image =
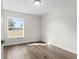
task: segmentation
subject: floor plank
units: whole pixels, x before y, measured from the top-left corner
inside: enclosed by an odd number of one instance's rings
[[[32,45],[28,44],[24,44],[20,45],[8,46],[4,48],[5,55],[5,59],[77,59],[76,54],[74,54],[72,53],[59,48],[52,45],[46,45],[48,44],[44,45],[39,44],[41,45],[34,45],[30,44]]]

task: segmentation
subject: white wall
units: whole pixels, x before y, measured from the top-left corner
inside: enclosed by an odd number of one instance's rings
[[[68,6],[64,7],[59,8],[55,10],[51,10],[53,11],[48,14],[43,16],[42,17],[42,21],[41,19],[42,25],[41,24],[42,28],[41,31],[42,29],[42,39],[43,41],[47,41],[47,42],[57,46],[64,49],[72,52],[77,53],[77,46],[76,48],[77,44],[76,46],[77,42],[77,28],[76,30],[77,26],[77,21],[76,17],[77,19],[76,10],[76,1],[74,2]],[[64,6],[64,4],[62,5]]]
[[[40,17],[38,16],[30,15],[17,12],[10,11],[4,10],[3,13],[4,17],[3,15],[3,23],[2,28],[3,26],[2,31],[3,35],[2,33],[2,39],[6,41],[5,43],[8,44],[23,43],[24,42],[39,41],[40,39]],[[26,20],[24,20],[25,24],[25,29],[24,34],[25,32],[25,37],[23,38],[15,38],[11,39],[7,38],[7,17],[9,16],[14,16],[18,17],[22,17]]]

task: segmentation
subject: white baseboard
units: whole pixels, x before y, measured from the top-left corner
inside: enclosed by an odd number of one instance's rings
[[[65,50],[71,52],[75,54],[77,54],[77,52],[70,50],[66,48],[60,46],[60,45],[50,43],[48,43],[57,47]]]
[[[55,44],[50,42],[49,43],[45,40],[43,40],[41,41],[47,42],[47,43],[57,47],[65,50],[71,52],[75,54],[77,54],[77,52],[69,49],[67,48],[65,48],[60,45]]]

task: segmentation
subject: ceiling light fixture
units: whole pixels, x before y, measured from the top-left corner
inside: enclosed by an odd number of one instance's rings
[[[40,6],[41,5],[41,1],[40,0],[36,0],[33,2],[34,6]]]

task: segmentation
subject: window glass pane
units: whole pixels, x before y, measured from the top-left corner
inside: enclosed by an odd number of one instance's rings
[[[9,17],[8,20],[8,37],[23,37],[24,35],[24,18],[14,17]]]
[[[24,22],[23,18],[11,17],[13,18],[9,18],[9,27],[11,27],[22,28],[24,23]]]

